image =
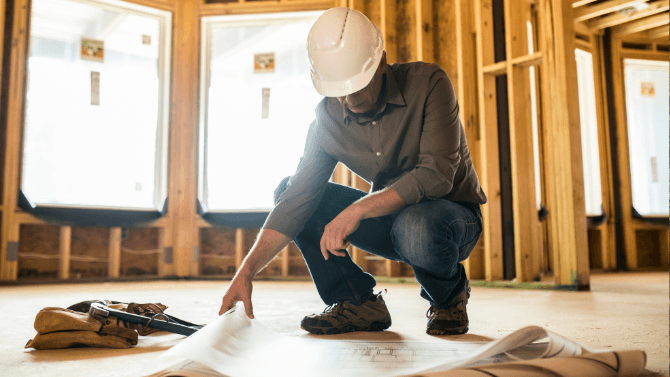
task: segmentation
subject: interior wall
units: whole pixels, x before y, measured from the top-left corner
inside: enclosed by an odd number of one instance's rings
[[[562,277],[561,284],[588,281],[588,277],[575,280],[573,275],[585,262],[579,250],[599,240],[600,263],[611,260],[611,224],[586,238],[586,227],[569,208],[579,201],[578,188],[569,199],[557,194],[556,189],[565,186],[565,178],[572,181],[571,160],[557,165],[556,160],[570,155],[571,135],[562,133],[561,128],[573,122],[574,108],[556,107],[572,95],[568,84],[572,74],[558,65],[574,39],[571,8],[556,0],[542,0],[536,3],[540,19],[532,19],[538,30],[538,49],[546,55],[525,57],[523,51],[514,49],[510,41],[525,37],[525,27],[507,31],[509,65],[495,64],[492,53],[493,21],[486,13],[491,11],[491,0],[299,0],[287,2],[266,1],[128,0],[133,3],[171,11],[173,16],[171,120],[169,154],[169,209],[164,217],[141,228],[84,230],[66,226],[55,227],[18,210],[16,206],[20,167],[24,81],[28,39],[21,31],[28,23],[28,0],[13,0],[7,8],[15,21],[7,27],[16,43],[5,47],[5,68],[2,94],[11,93],[2,103],[8,108],[3,136],[9,147],[2,150],[3,165],[2,238],[0,256],[0,280],[11,281],[44,272],[63,279],[86,278],[89,270],[98,277],[197,276],[231,277],[253,243],[259,229],[216,228],[204,221],[196,212],[198,129],[198,91],[200,40],[200,16],[314,10],[324,10],[334,6],[346,6],[363,12],[380,27],[385,37],[388,61],[401,63],[417,60],[437,63],[445,69],[457,91],[463,124],[474,164],[490,202],[483,209],[486,228],[470,257],[464,264],[471,279],[502,280],[500,190],[497,141],[496,96],[490,89],[500,72],[526,80],[527,66],[542,64],[538,70],[538,92],[541,96],[543,175],[543,194],[550,213],[548,222],[540,223],[534,203],[528,196],[534,186],[533,173],[519,169],[531,157],[527,152],[527,106],[524,102],[527,88],[510,84],[508,93],[517,99],[510,107],[514,112],[515,199],[526,198],[522,204],[514,203],[514,210],[522,220],[515,221],[515,228],[524,231],[515,237],[522,251],[516,259],[519,281],[537,280],[540,275],[551,272]],[[264,277],[309,276],[298,249],[292,243],[263,273]],[[350,251],[356,263],[375,275],[412,276],[411,268],[396,262],[381,260],[353,247]],[[340,165],[334,175],[334,181],[368,191],[370,185]],[[43,244],[49,248],[44,255],[58,258],[29,261],[18,256]],[[531,5],[523,2],[524,13],[515,14],[506,6],[506,18],[530,17]],[[657,245],[657,241],[637,241],[633,232],[626,245]],[[603,43],[593,42],[594,49],[600,51]],[[558,19],[554,25],[546,23],[546,19]],[[100,260],[81,261],[82,256]],[[652,261],[668,259],[643,257]],[[583,240],[575,235],[583,231]],[[33,264],[40,265],[36,273]]]

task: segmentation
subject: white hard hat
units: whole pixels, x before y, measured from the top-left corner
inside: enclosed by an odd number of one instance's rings
[[[362,89],[368,85],[374,76],[383,54],[383,39],[380,31],[376,25],[360,12],[347,8],[340,7],[327,10],[316,21],[309,32],[307,45],[310,60],[312,81],[318,93],[328,97],[339,97],[354,93]]]

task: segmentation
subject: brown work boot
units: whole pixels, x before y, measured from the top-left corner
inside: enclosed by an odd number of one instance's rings
[[[441,309],[431,306],[426,315],[428,319],[427,326],[427,333],[433,335],[455,335],[467,333],[469,322],[466,307],[471,291],[468,280],[462,293],[457,296],[450,307],[445,309]]]
[[[301,322],[301,328],[313,334],[321,335],[326,334],[336,334],[355,331],[380,331],[388,329],[391,325],[391,316],[380,293],[372,296],[369,300],[362,304],[357,306],[348,301],[342,301],[329,306],[320,314],[314,314],[305,316]]]

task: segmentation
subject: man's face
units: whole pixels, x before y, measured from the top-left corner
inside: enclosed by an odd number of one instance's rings
[[[380,94],[383,81],[383,75],[386,70],[386,66],[385,51],[384,52],[380,64],[371,81],[367,86],[357,92],[347,95],[348,96],[337,97],[338,101],[346,108],[348,108],[351,112],[359,114],[365,113],[374,109]]]

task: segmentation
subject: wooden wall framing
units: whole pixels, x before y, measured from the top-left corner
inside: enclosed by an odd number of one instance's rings
[[[251,13],[322,10],[335,6],[347,6],[361,11],[379,26],[386,41],[388,62],[426,61],[439,63],[452,79],[461,105],[461,116],[475,166],[490,202],[482,208],[485,224],[483,234],[470,259],[464,263],[468,275],[473,279],[499,280],[503,279],[500,182],[495,77],[507,74],[511,132],[517,281],[537,280],[552,268],[556,284],[587,288],[589,283],[589,272],[577,97],[570,92],[577,86],[574,59],[575,35],[572,3],[558,0],[505,0],[504,16],[508,26],[505,34],[507,59],[499,63],[494,61],[492,0],[293,0],[210,3],[199,0],[125,0],[130,2],[173,12],[173,27],[168,194],[170,198],[168,215],[148,226],[158,229],[158,243],[152,253],[158,253],[157,276],[202,276],[201,229],[211,228],[196,212],[198,136],[198,98],[200,18],[206,16]],[[9,109],[5,139],[0,259],[0,280],[17,280],[18,261],[8,259],[10,248],[19,242],[20,224],[45,224],[39,220],[17,209],[26,67],[28,47],[29,0],[15,0],[10,60]],[[535,192],[529,98],[529,66],[538,67],[542,162],[542,197],[550,213],[545,223],[538,221]],[[113,227],[109,232],[107,273],[109,278],[122,277],[122,229]],[[249,238],[256,230],[233,229],[235,243],[230,262],[237,268],[250,245]],[[277,262],[281,277],[290,276],[293,269],[305,267],[292,244],[281,253]],[[60,278],[67,279],[72,229],[62,226],[59,233]],[[368,191],[370,185],[341,165],[335,171],[334,181]],[[357,263],[367,271],[381,263],[363,251],[353,248],[349,251]],[[537,30],[537,50],[530,54],[526,46],[526,21],[531,21]],[[412,275],[401,263],[382,262],[387,276]],[[601,242],[612,242],[613,224],[601,227]],[[613,245],[602,257],[604,265],[614,267]],[[589,40],[594,49],[602,52],[600,35]],[[612,194],[604,190],[603,194],[611,207]],[[633,247],[635,240],[628,234],[627,247]],[[605,114],[605,100],[599,99],[601,112]],[[611,172],[605,168],[602,174],[611,181]],[[602,55],[599,51],[597,65],[602,69]],[[607,155],[609,146],[605,144],[600,156]],[[633,53],[620,47],[619,54]],[[631,268],[635,266],[635,259],[629,256]],[[605,126],[601,138],[608,139]]]

